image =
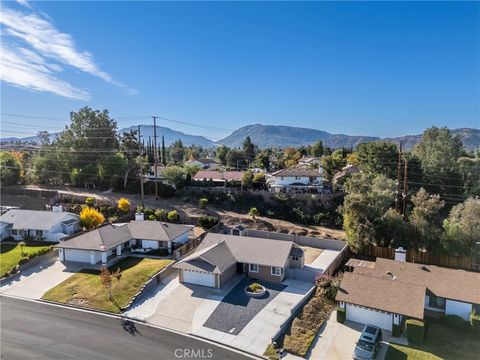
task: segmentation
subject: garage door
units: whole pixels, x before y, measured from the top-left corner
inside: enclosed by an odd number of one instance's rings
[[[183,282],[193,284],[201,285],[211,287],[215,287],[215,278],[214,274],[206,272],[193,271],[187,270],[183,270]]]
[[[67,261],[81,262],[90,263],[90,251],[82,250],[68,249],[64,249],[64,254],[66,262]]]
[[[352,321],[364,324],[370,324],[375,325],[383,329],[390,331],[392,330],[392,314],[371,309],[350,304],[347,304],[346,311],[346,319]]]

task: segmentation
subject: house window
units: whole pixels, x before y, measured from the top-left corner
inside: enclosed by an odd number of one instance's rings
[[[12,230],[11,234],[12,232],[12,235],[18,235],[18,230]]]
[[[438,297],[435,295],[431,294],[430,296],[429,294],[429,306],[435,308],[444,309],[445,307],[445,299],[443,298]]]
[[[292,260],[297,261],[298,261],[298,257],[296,256],[294,256],[293,255]]]
[[[280,267],[271,267],[271,274],[275,276],[281,276],[282,274],[282,268]]]
[[[284,177],[282,175],[281,178],[282,182],[284,179]]]
[[[259,265],[257,264],[249,264],[249,272],[256,273],[260,272],[259,271]]]

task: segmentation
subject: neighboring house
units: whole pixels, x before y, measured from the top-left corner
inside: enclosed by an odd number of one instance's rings
[[[342,308],[346,308],[346,319],[360,323],[376,325],[391,332],[393,324],[400,325],[407,318],[423,319],[428,316],[456,315],[468,321],[472,310],[480,311],[480,273],[465,271],[388,259],[377,258],[376,262],[348,262],[347,265],[353,267],[353,272],[346,272],[341,282],[336,298]]]
[[[251,278],[279,283],[284,280],[287,268],[303,268],[304,262],[304,251],[291,241],[242,236],[242,229],[235,228],[237,235],[208,233],[194,253],[172,266],[178,269],[180,282],[219,288],[223,286],[237,274],[244,274]]]
[[[151,165],[147,171],[146,175],[145,176],[147,180],[154,181],[155,179],[155,166],[153,165]],[[162,172],[164,168],[163,165],[157,165],[157,180],[160,181],[165,181],[165,179],[162,175]]]
[[[0,216],[1,240],[10,237],[17,241],[25,240],[29,239],[34,240],[57,242],[64,237],[73,234],[80,229],[79,222],[80,220],[78,215],[67,212],[59,212],[35,210],[12,209]]]
[[[157,249],[166,249],[170,254],[175,244],[183,244],[188,242],[188,232],[193,228],[190,226],[164,223],[157,221],[146,221],[137,220],[122,224],[110,224],[82,234],[61,242],[55,247],[59,249],[59,257],[60,261],[82,262],[86,263],[95,264],[100,262],[106,263],[109,258],[113,256],[121,256],[122,253],[133,248],[138,248],[150,250]]]
[[[241,182],[244,172],[242,171],[226,171],[222,172],[220,171],[204,170],[200,170],[191,180],[198,181],[209,180],[211,179],[215,185],[221,186],[225,185],[225,182],[228,181]]]
[[[197,166],[201,169],[213,169],[220,165],[219,164],[213,160],[209,159],[192,159],[194,160],[189,160],[184,163],[187,165],[192,165]]]
[[[320,157],[304,156],[299,160],[298,164],[303,165],[313,166],[317,167],[321,166],[322,160],[322,158]]]
[[[321,193],[323,189],[323,168],[320,166],[318,170],[312,169],[304,165],[298,165],[293,167],[281,170],[271,174],[271,178],[268,179],[267,184],[270,190],[271,191],[277,193]]]
[[[351,175],[352,174],[359,173],[361,172],[359,168],[357,166],[353,165],[348,165],[344,167],[343,167],[341,171],[336,172],[333,177],[333,183],[336,185],[342,186],[347,177]]]

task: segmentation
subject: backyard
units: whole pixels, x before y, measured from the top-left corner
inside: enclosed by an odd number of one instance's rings
[[[122,273],[119,280],[112,274],[112,300],[109,300],[107,289],[102,285],[98,270],[84,269],[79,272],[45,293],[42,298],[43,299],[77,306],[97,309],[115,313],[120,313],[122,308],[127,306],[133,297],[150,278],[173,261],[169,260],[157,259],[151,259],[136,257],[128,257],[111,266],[109,270],[113,273],[119,268]]]
[[[30,257],[30,258],[47,252],[50,250],[50,246],[47,246],[38,244],[30,244],[23,246],[23,255],[22,250],[18,243],[7,242],[3,243],[3,241],[0,245],[0,276],[2,277],[15,266],[19,264],[20,260],[23,258]]]
[[[394,344],[390,344],[385,358],[387,360],[396,360],[415,359],[421,360],[456,359],[469,360],[467,359],[477,360],[480,353],[480,335],[468,327],[464,328],[454,327],[443,322],[435,321],[428,325],[425,338],[423,345],[415,345],[410,347]]]

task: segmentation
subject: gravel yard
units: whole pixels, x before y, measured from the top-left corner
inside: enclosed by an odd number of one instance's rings
[[[267,295],[261,298],[253,298],[245,294],[244,288],[255,281],[251,279],[244,279],[237,284],[225,297],[206,321],[204,325],[206,327],[234,335],[238,335],[245,326],[269,303],[286,287],[286,285],[257,281],[267,289]]]

